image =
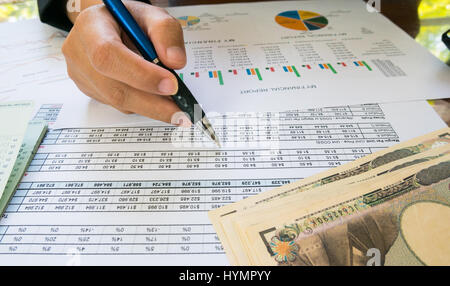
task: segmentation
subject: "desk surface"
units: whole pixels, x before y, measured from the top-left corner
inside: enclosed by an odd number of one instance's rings
[[[441,41],[441,36],[450,26],[450,11],[446,5],[446,1],[422,0],[405,0],[399,1],[381,0],[381,12],[392,21],[405,31],[419,43],[425,47],[442,61],[450,65],[450,52]],[[28,19],[37,17],[37,6],[35,0],[0,0],[0,22]],[[163,7],[185,5],[208,4],[238,2],[257,2],[254,0],[248,0],[244,1],[240,0],[153,0],[152,3]],[[450,99],[438,100],[430,102],[436,111],[449,126],[450,124]]]

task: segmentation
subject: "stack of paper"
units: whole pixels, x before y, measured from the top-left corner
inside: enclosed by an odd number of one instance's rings
[[[6,103],[0,103],[0,196],[2,195],[6,185],[20,149],[31,114],[33,110],[33,102],[8,102]]]
[[[3,192],[0,196],[0,215],[4,212],[6,208],[26,170],[34,157],[41,142],[47,130],[47,123],[43,121],[31,121],[28,125],[19,151],[17,155],[15,160],[14,165],[9,175],[9,177],[5,186]]]

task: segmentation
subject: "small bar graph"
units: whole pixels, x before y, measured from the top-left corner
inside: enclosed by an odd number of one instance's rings
[[[372,68],[364,61],[354,61],[353,64],[354,62],[355,66],[364,66],[370,71],[372,71]]]
[[[326,69],[331,71],[335,74],[337,74],[336,70],[334,68],[331,64],[327,63],[322,63],[324,64],[319,64],[319,67],[322,69]]]
[[[309,65],[302,65],[303,68],[311,69],[311,66]]]
[[[262,77],[258,68],[247,68],[246,71],[247,75],[253,76],[257,76],[257,78],[261,81],[262,81]]]
[[[290,66],[283,66],[283,70],[286,72],[294,73],[297,77],[300,77],[300,75],[298,71],[294,65]]]
[[[333,66],[332,65],[328,63],[327,65],[331,71],[335,74],[337,73]]]
[[[270,80],[280,78],[286,75],[286,73],[291,73],[300,80],[307,78],[315,72],[326,71],[330,74],[336,74],[348,72],[365,72],[366,69],[360,69],[360,67],[366,67],[368,72],[373,70],[365,61],[356,60],[344,62],[324,63],[316,63],[292,65],[267,66],[261,68],[251,67],[231,68],[224,71],[224,73],[220,70],[213,70],[195,71],[184,73],[180,73],[180,78],[184,81],[188,81],[192,79],[197,79],[202,78],[211,79],[217,82],[220,86],[225,86],[225,81],[228,84],[232,83],[234,79],[244,79],[251,77],[263,82],[263,76],[266,80]]]
[[[215,70],[213,71],[208,71],[207,73],[209,78],[213,79],[217,79],[220,85],[224,85],[224,82],[222,74],[220,70]],[[197,72],[194,73],[194,72],[190,74],[194,76],[197,78],[201,77],[199,76],[201,75]]]

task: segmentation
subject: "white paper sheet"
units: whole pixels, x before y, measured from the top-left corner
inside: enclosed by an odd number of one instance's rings
[[[154,123],[143,127],[91,128],[56,130],[49,132],[20,185],[0,224],[0,265],[27,264],[46,265],[223,265],[227,262],[219,241],[207,217],[208,210],[313,174],[407,139],[444,127],[444,123],[426,102],[410,102],[401,104],[352,106],[306,110],[279,114],[272,113],[257,121],[248,117],[242,122],[228,117],[226,127],[218,126],[216,130],[222,138],[224,149],[218,150],[198,132],[192,138],[188,130],[178,130],[193,141],[198,147],[177,147],[169,141],[177,139],[174,127]],[[409,113],[422,115],[410,117],[402,116]]]
[[[296,1],[234,4],[168,8],[169,12],[176,17],[189,17],[184,32],[188,58],[187,67],[180,71],[185,81],[206,111],[224,112],[229,111],[280,111],[305,108],[377,102],[391,102],[448,97],[450,93],[450,69],[381,14],[368,12],[365,2],[358,0],[324,0],[320,1]],[[285,25],[290,25],[302,30],[289,29]],[[285,15],[280,18],[276,15]]]

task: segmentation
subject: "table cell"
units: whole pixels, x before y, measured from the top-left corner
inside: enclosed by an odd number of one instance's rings
[[[169,239],[170,238],[166,235],[160,235],[156,234],[154,235],[136,235],[135,237],[134,244],[138,245],[140,244],[153,245],[164,244],[168,243]]]
[[[201,244],[174,244],[168,246],[167,253],[174,254],[182,254],[199,253],[203,253],[203,245]]]
[[[133,253],[136,254],[166,254],[168,250],[168,245],[166,244],[160,244],[162,245],[156,244],[144,244],[140,245],[134,245],[133,249]]]
[[[127,245],[111,244],[108,244],[104,245],[99,245],[98,248],[98,254],[132,254],[134,245]]]
[[[171,235],[172,234],[182,234],[180,235],[187,234],[194,234],[192,233],[202,234],[204,230],[204,225],[172,225],[170,228]]]
[[[145,204],[141,206],[141,210],[144,211],[156,212],[163,211],[171,211],[178,210],[178,206],[176,205],[170,204]]]
[[[78,234],[83,236],[93,234],[102,234],[106,232],[104,230],[105,226],[99,225],[81,225],[79,226],[72,226],[71,228],[71,232],[73,235],[77,235]]]
[[[22,244],[4,244],[3,241],[0,245],[0,254],[8,254],[12,255],[17,254],[24,254],[29,253],[30,245]]]
[[[102,238],[100,235],[96,235],[89,234],[85,235],[71,235],[67,236],[67,238],[65,242],[66,244],[81,245],[98,244],[101,242]]]
[[[170,232],[170,225],[137,225],[136,228],[135,232],[139,234],[150,234],[148,235],[155,234],[166,234]]]
[[[4,234],[5,234],[8,228],[8,226],[0,226],[0,237]],[[1,238],[0,240],[1,242]]]
[[[193,235],[186,234],[184,235],[171,235],[169,239],[169,242],[172,244],[189,244],[187,245],[194,244],[202,244],[203,242],[203,234],[199,234]]]

